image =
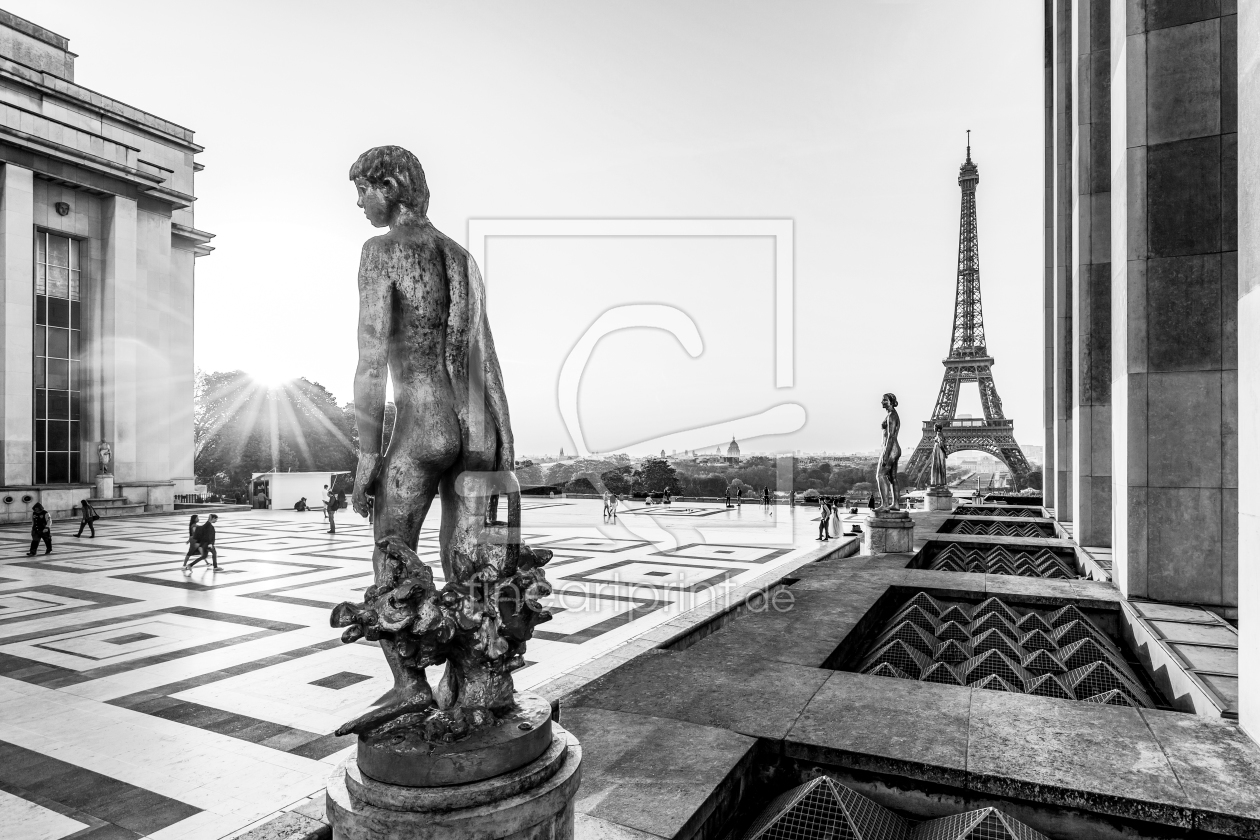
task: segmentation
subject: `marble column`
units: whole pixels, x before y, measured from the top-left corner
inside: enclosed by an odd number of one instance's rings
[[[1043,269],[1043,495],[1047,505],[1052,506],[1055,498],[1056,437],[1054,389],[1056,365],[1055,353],[1054,258],[1055,229],[1054,178],[1055,167],[1054,142],[1055,75],[1054,68],[1054,0],[1044,0],[1044,133]]]
[[[1244,0],[1238,3],[1237,33],[1238,55],[1238,281],[1237,285],[1238,377],[1238,525],[1238,574],[1240,725],[1253,739],[1260,740],[1260,0]]]
[[[1055,479],[1053,496],[1046,499],[1046,504],[1053,507],[1059,521],[1071,521],[1074,511],[1072,492],[1074,488],[1073,417],[1073,305],[1072,301],[1073,209],[1075,190],[1073,186],[1073,126],[1075,89],[1073,43],[1073,0],[1053,0],[1053,41],[1052,45],[1054,85],[1053,132],[1054,231],[1053,236],[1053,350],[1055,365],[1053,388],[1055,447],[1054,467]]]
[[[0,485],[33,484],[33,423],[34,215],[33,172],[7,163],[3,168],[0,190],[0,269],[3,273],[3,281],[0,285],[0,345],[3,349],[3,363],[0,368],[3,385],[0,389],[0,412],[3,418],[3,459]]]
[[[1232,615],[1237,602],[1237,373],[1236,306],[1224,291],[1235,287],[1237,267],[1236,172],[1236,15],[1219,13],[1233,4],[1111,2],[1112,430],[1115,580],[1127,596],[1202,604]]]
[[[1074,508],[1071,515],[1078,543],[1089,546],[1111,546],[1111,418],[1110,395],[1111,364],[1110,235],[1110,0],[1079,0],[1074,4],[1072,53],[1077,95],[1073,110],[1071,193],[1072,205],[1071,313],[1073,366],[1072,399],[1073,486],[1070,495]]]
[[[102,366],[101,409],[103,436],[113,445],[113,470],[116,480],[124,482],[137,479],[137,380],[140,375],[137,314],[137,224],[138,208],[135,200],[114,195],[106,202],[103,216],[106,243],[102,284]]]

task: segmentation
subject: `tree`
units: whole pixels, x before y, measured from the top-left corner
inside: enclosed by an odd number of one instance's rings
[[[332,394],[318,384],[302,378],[271,387],[260,384],[239,370],[198,375],[194,409],[195,473],[201,482],[218,484],[220,492],[244,492],[251,474],[271,470],[332,471],[353,470],[357,457],[351,422]]]
[[[565,492],[587,494],[595,494],[597,491],[593,483],[585,476],[579,476],[568,482],[565,486]]]
[[[607,491],[620,495],[629,494],[632,490],[631,468],[627,466],[622,466],[615,469],[604,472],[600,477]]]
[[[661,492],[667,489],[676,489],[678,485],[678,478],[675,469],[663,459],[646,459],[636,473],[644,491],[651,492]]]
[[[1024,482],[1025,487],[1040,491],[1043,489],[1043,474],[1042,470],[1034,470],[1027,475]]]

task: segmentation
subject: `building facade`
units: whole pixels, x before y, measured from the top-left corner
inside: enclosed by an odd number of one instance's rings
[[[37,500],[50,510],[68,513],[80,498],[94,495],[98,473],[112,476],[112,494],[149,509],[171,508],[176,493],[193,492],[193,314],[195,258],[209,254],[211,235],[195,229],[193,209],[197,146],[190,130],[74,83],[74,57],[66,38],[0,10],[0,282],[3,457],[0,461],[0,521],[26,518]],[[101,449],[110,455],[102,470]]]

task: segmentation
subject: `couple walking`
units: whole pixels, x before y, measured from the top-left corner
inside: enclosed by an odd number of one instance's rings
[[[820,515],[818,540],[822,542],[842,535],[842,528],[839,516],[839,504],[832,504],[826,497],[820,497],[819,504]]]
[[[212,569],[218,570],[217,551],[214,544],[216,534],[214,524],[217,520],[217,514],[210,514],[204,524],[198,525],[199,516],[195,514],[190,517],[189,527],[188,548],[182,567],[183,572],[188,573],[199,562],[206,561],[208,557],[212,557],[210,565]],[[189,563],[189,559],[195,554],[199,555]]]

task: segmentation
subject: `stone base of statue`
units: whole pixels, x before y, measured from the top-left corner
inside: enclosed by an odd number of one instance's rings
[[[543,752],[524,766],[480,781],[436,787],[399,786],[378,781],[365,774],[356,759],[350,759],[338,767],[329,780],[326,797],[326,812],[332,828],[332,840],[534,840],[538,838],[572,838],[574,829],[574,799],[580,783],[581,748],[576,739],[557,725],[546,728],[551,738]]]
[[[928,489],[925,495],[926,501],[926,509],[934,511],[948,511],[953,510],[954,504],[954,496],[947,488],[941,487],[933,487]]]
[[[101,473],[95,477],[95,490],[93,498],[100,499],[109,499],[114,497],[114,478],[112,474]]]
[[[905,510],[876,511],[867,520],[867,532],[863,542],[864,553],[870,555],[888,553],[913,553],[914,522]]]

